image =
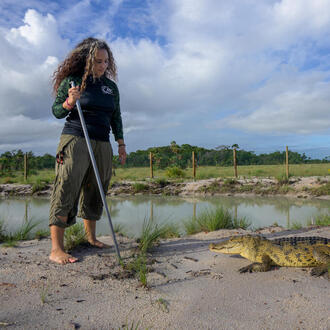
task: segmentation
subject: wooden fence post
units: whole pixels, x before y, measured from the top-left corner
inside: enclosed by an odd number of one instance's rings
[[[25,153],[24,156],[24,181],[27,181],[28,167],[27,153]]]
[[[195,157],[195,153],[196,152],[192,151],[192,161],[193,173],[193,177],[195,181],[196,175],[196,166]]]
[[[236,148],[234,148],[233,151],[233,157],[234,169],[234,173],[236,178],[238,177],[237,168],[236,152]]]
[[[289,168],[288,153],[288,146],[286,146],[286,176],[288,180],[289,177]]]
[[[151,178],[155,177],[153,175],[153,165],[152,154],[150,151],[149,155],[150,161],[150,178]]]

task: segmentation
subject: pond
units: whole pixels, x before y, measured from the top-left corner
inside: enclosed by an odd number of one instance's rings
[[[289,229],[293,224],[300,224],[304,226],[316,217],[323,214],[330,214],[330,201],[293,199],[274,197],[231,197],[223,196],[199,198],[195,197],[186,198],[176,197],[152,196],[140,195],[138,196],[107,198],[113,223],[124,225],[125,233],[131,236],[138,236],[141,230],[144,219],[151,217],[156,221],[174,223],[180,225],[184,219],[200,214],[203,210],[215,208],[219,205],[229,209],[232,214],[239,217],[245,217],[251,224],[252,229],[268,226],[275,223]],[[19,228],[26,219],[30,219],[41,222],[36,229],[48,229],[49,198],[32,198],[8,198],[0,199],[0,221],[4,221],[6,232],[12,232]],[[97,235],[109,235],[110,231],[105,211],[102,218],[97,224]]]

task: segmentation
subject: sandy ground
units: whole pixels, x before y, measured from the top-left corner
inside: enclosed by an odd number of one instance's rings
[[[133,278],[120,279],[120,267],[116,265],[114,249],[100,250],[86,248],[74,251],[74,255],[80,258],[80,262],[63,266],[48,262],[50,243],[49,239],[21,242],[17,248],[0,248],[0,326],[11,329],[202,329],[330,329],[329,313],[330,303],[330,281],[325,277],[315,278],[310,276],[309,269],[293,268],[278,268],[269,272],[241,274],[236,271],[251,262],[240,257],[212,253],[208,249],[208,244],[233,234],[245,232],[241,230],[221,230],[216,232],[199,234],[178,239],[165,240],[152,252],[153,270],[148,276],[148,289],[141,287],[138,280]],[[287,231],[272,227],[260,231],[267,237],[295,236],[320,236],[330,238],[330,227]],[[135,243],[118,236],[122,258],[130,255]],[[103,241],[111,243],[111,237],[102,237]]]

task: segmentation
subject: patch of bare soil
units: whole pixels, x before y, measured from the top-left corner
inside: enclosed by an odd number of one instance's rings
[[[119,329],[124,328],[157,329],[326,329],[330,327],[328,315],[330,303],[329,296],[330,282],[324,277],[310,277],[309,269],[299,268],[281,268],[263,273],[240,274],[237,270],[251,262],[240,257],[217,254],[209,251],[208,245],[234,234],[242,234],[250,231],[240,230],[220,230],[215,232],[202,233],[177,239],[162,240],[149,257],[147,281],[148,287],[144,288],[133,274],[119,266],[113,248],[99,249],[85,247],[71,252],[81,260],[74,264],[60,265],[49,262],[50,240],[37,240],[21,242],[17,248],[0,248],[0,325],[12,329]],[[267,227],[258,232],[269,238],[285,236],[320,236],[330,238],[330,227],[304,229],[289,231],[279,227]],[[136,243],[130,239],[118,237],[121,254],[124,262],[129,262],[136,251]],[[112,243],[111,237],[102,237],[101,240],[108,244]]]

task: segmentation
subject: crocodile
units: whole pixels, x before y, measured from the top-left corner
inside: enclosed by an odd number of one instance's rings
[[[239,269],[239,273],[252,272],[265,272],[270,270],[274,266],[297,267],[314,267],[310,274],[314,276],[319,276],[328,272],[328,278],[330,275],[330,239],[319,237],[291,237],[269,240],[261,236],[245,235],[233,236],[226,240],[217,244],[211,243],[208,248],[214,252],[229,254],[238,254],[254,263]]]

